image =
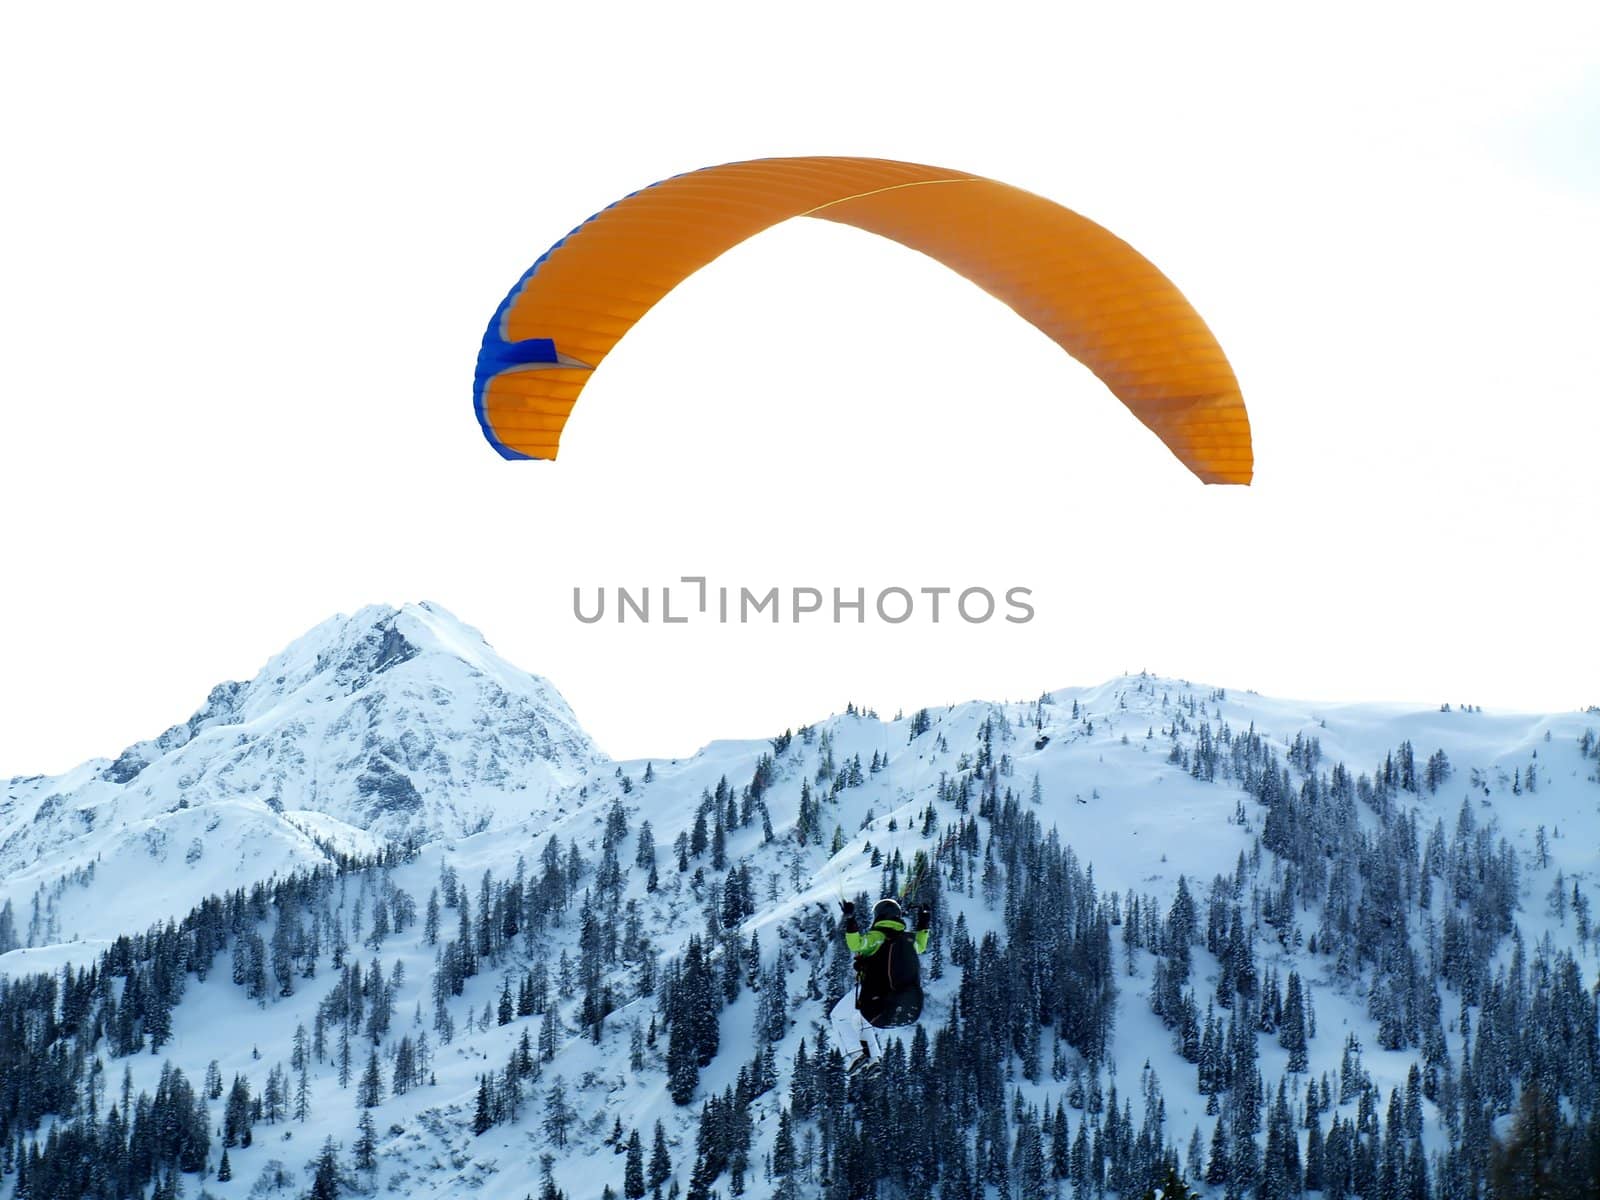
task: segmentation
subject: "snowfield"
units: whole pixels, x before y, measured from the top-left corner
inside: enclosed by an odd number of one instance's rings
[[[1402,816],[1423,850],[1437,824],[1454,846],[1462,817],[1506,840],[1519,866],[1515,938],[1494,941],[1493,970],[1544,947],[1571,955],[1592,998],[1597,937],[1568,901],[1594,892],[1600,867],[1600,759],[1587,747],[1600,713],[1515,714],[1463,706],[1319,705],[1141,674],[1008,702],[978,701],[895,716],[846,711],[755,741],[716,742],[682,761],[612,761],[597,750],[553,686],[500,660],[477,633],[434,605],[370,609],[317,626],[244,683],[221,684],[187,723],[58,777],[10,780],[0,801],[0,900],[12,913],[0,939],[0,978],[91,967],[120,938],[183,919],[205,898],[319,869],[331,878],[318,955],[297,956],[290,995],[274,985],[257,998],[232,978],[238,947],[221,950],[204,980],[189,976],[160,1050],[113,1057],[103,1043],[100,1108],[156,1088],[168,1063],[199,1089],[213,1062],[225,1088],[239,1075],[258,1099],[279,1065],[291,1086],[283,1117],[254,1124],[251,1145],[228,1147],[231,1179],[218,1180],[224,1098],[206,1100],[212,1133],[206,1176],[180,1175],[187,1196],[306,1195],[324,1139],[337,1141],[348,1188],[404,1196],[538,1196],[548,1153],[552,1183],[574,1198],[624,1194],[625,1147],[609,1135],[638,1130],[647,1162],[657,1121],[665,1132],[673,1187],[690,1192],[704,1102],[734,1088],[767,1044],[777,1079],[749,1100],[748,1196],[781,1194],[772,1159],[801,1041],[812,1058],[840,1042],[829,1013],[850,1014],[838,982],[838,901],[876,898],[891,863],[902,881],[919,854],[933,858],[941,965],[920,1024],[929,1038],[952,1021],[966,973],[952,958],[956,919],[973,943],[1009,939],[1003,848],[981,798],[989,786],[1058,840],[1123,918],[1136,897],[1152,931],[1168,919],[1182,880],[1198,914],[1189,983],[1203,1019],[1224,965],[1203,942],[1215,881],[1244,865],[1237,896],[1258,976],[1282,988],[1296,971],[1309,1000],[1308,1071],[1289,1072],[1289,1051],[1273,1033],[1256,1037],[1267,1111],[1285,1074],[1303,1148],[1305,1084],[1339,1072],[1348,1036],[1361,1042],[1359,1066],[1385,1104],[1420,1058],[1417,1043],[1386,1049],[1370,995],[1375,975],[1310,947],[1330,921],[1320,898],[1274,928],[1269,898],[1288,887],[1282,855],[1263,845],[1268,809],[1227,766],[1197,771],[1204,749],[1257,735],[1296,793],[1335,767],[1373,779],[1409,744],[1418,778],[1380,805],[1353,804],[1357,830],[1377,841]],[[1020,1136],[1016,1105],[1101,1124],[1068,1096],[1093,1068],[1141,1126],[1147,1097],[1160,1096],[1163,1138],[1183,1160],[1194,1136],[1207,1160],[1218,1119],[1168,1023],[1151,1008],[1160,948],[1120,924],[1108,931],[1116,995],[1104,1061],[1096,1065],[1041,1030],[1043,1066],[1031,1080],[1020,1056],[1005,1068],[1007,1146]],[[537,938],[520,930],[440,1002],[435,989],[461,910],[443,902],[443,879],[452,874],[476,919],[487,872],[491,893],[538,876],[550,838],[581,856],[568,902]],[[759,961],[715,1016],[719,1050],[700,1070],[691,1102],[673,1102],[662,985],[695,936],[706,941],[721,981],[725,956],[757,942]],[[293,1048],[340,977],[329,956],[337,935],[363,973],[392,980],[392,1021],[376,1042],[383,1100],[365,1110],[354,1099],[375,1040],[358,1029],[350,1038],[351,1076],[341,1084],[334,1021],[305,1069],[305,1116],[295,1118]],[[556,1047],[524,1089],[520,1113],[474,1133],[481,1082],[553,1022]],[[585,911],[629,932],[601,970],[612,1004],[596,1043],[580,1012]],[[1408,902],[1392,914],[1421,961],[1436,964],[1449,899],[1441,876],[1425,909],[1413,892],[1423,871],[1400,871]],[[726,866],[715,868],[710,848],[677,859],[721,782],[733,808],[764,774],[752,816],[721,829]],[[1445,1058],[1463,1063],[1462,1011],[1477,1029],[1482,1009],[1438,984]],[[1424,1100],[1422,1138],[1435,1190],[1454,1138],[1439,1102]],[[424,1080],[397,1096],[391,1086],[400,1040],[426,1035],[432,1056]],[[498,1004],[542,968],[552,989],[547,1012],[499,1021]],[[374,906],[403,892],[416,910],[404,929],[373,935]],[[711,914],[738,872],[751,901],[729,927]],[[376,1121],[376,1168],[350,1166],[363,1111]],[[756,1037],[773,986],[781,986],[782,1036]],[[547,1119],[557,1078],[572,1116],[559,1138]],[[973,822],[976,851],[938,850],[964,821]],[[651,891],[638,833],[649,821],[659,882]],[[791,1179],[796,1195],[830,1194],[814,1171]],[[423,911],[440,889],[438,937],[430,943]],[[1421,777],[1437,754],[1449,767],[1430,790]],[[644,957],[657,964],[656,987],[640,989]],[[29,1136],[41,1138],[69,1114],[50,1113]],[[258,932],[270,944],[280,915],[265,912]],[[601,881],[609,841],[621,878]],[[993,891],[982,875],[988,858],[1000,860]],[[15,1171],[0,1177],[0,1196],[16,1190]],[[802,787],[812,816],[802,844]],[[275,1190],[276,1162],[293,1184]],[[730,1175],[708,1185],[729,1196]],[[1333,1105],[1347,1122],[1359,1105]]]

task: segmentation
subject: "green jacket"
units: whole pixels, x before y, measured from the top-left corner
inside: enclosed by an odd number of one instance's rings
[[[904,932],[906,928],[902,922],[891,920],[885,920],[875,923],[865,934],[847,930],[845,936],[847,948],[856,955],[869,956],[875,953],[885,942],[884,930]],[[916,931],[914,938],[914,944],[918,954],[925,953],[929,938],[929,930]]]

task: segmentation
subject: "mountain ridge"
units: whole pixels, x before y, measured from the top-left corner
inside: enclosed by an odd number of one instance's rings
[[[366,847],[371,837],[424,839],[502,825],[573,787],[606,763],[553,685],[503,662],[476,632],[434,604],[372,606],[324,621],[271,658],[251,680],[219,683],[189,718],[109,759],[91,759],[59,776],[18,777],[6,782],[0,804],[0,877],[8,898],[110,857],[170,863],[174,854],[203,856],[219,842],[265,873],[323,860],[329,846]],[[100,937],[112,931],[103,924],[77,932]]]
[[[358,827],[322,811],[284,806],[307,855],[274,861],[223,810],[265,808],[247,792],[161,813],[165,870],[149,871],[150,846],[78,865],[51,902],[60,928],[99,913],[101,935],[63,944],[19,906],[15,933],[32,947],[0,955],[0,978],[65,983],[94,961],[139,975],[144,996],[172,952],[187,957],[169,1008],[119,1016],[97,1048],[136,1090],[159,1093],[163,1060],[190,1078],[238,1076],[256,1101],[282,1092],[297,1033],[327,1026],[355,1045],[346,1068],[332,1039],[303,1059],[308,1115],[259,1116],[255,1146],[230,1145],[232,1181],[203,1180],[214,1197],[304,1191],[324,1136],[344,1164],[373,1116],[374,1166],[339,1167],[363,1188],[518,1198],[549,1186],[584,1198],[623,1181],[621,1145],[605,1131],[662,1132],[672,1184],[706,1200],[735,1176],[753,1197],[832,1194],[866,1169],[838,1139],[871,1139],[857,1104],[926,1145],[949,1181],[977,1172],[987,1183],[960,1196],[1045,1195],[1031,1147],[1063,1152],[1074,1126],[1100,1145],[1100,1188],[1136,1195],[1174,1159],[1211,1171],[1202,1143],[1223,1144],[1222,1170],[1257,1172],[1242,1193],[1287,1198],[1285,1136],[1310,1171],[1311,1125],[1368,1196],[1379,1167],[1452,1197],[1512,1127],[1516,1073],[1543,1072],[1579,1116],[1596,1111],[1594,1001],[1585,993],[1599,947],[1586,905],[1600,867],[1600,743],[1593,714],[1495,714],[1455,706],[1317,705],[1140,674],[1010,702],[971,701],[884,718],[856,707],[766,738],[716,741],[684,759],[578,761],[570,780],[486,825]],[[885,1039],[884,1079],[916,1098],[935,1083],[962,1098],[931,1105],[931,1125],[868,1082],[834,1078],[831,1055],[855,1049],[838,903],[912,886],[936,909],[924,1019],[908,1036]],[[416,653],[377,672],[387,633],[364,625],[345,700],[428,659]],[[318,687],[339,676],[346,655],[309,653]],[[209,890],[198,907],[162,881],[186,871]],[[381,1097],[362,1101],[367,1036]],[[362,758],[340,777],[359,815]],[[467,729],[496,723],[494,706],[457,713]],[[194,827],[208,834],[196,863],[178,863]],[[1466,1073],[1481,1077],[1482,1113],[1462,1100]],[[235,729],[211,723],[172,754]],[[407,1064],[419,1044],[430,1048],[420,1083]],[[1027,981],[1021,1003],[993,975]],[[1113,1118],[1117,1094],[1146,1108]],[[536,1032],[538,1067],[517,1065]],[[341,837],[361,862],[328,857]],[[1288,1101],[1272,1101],[1273,1080],[1290,1081]],[[884,1195],[924,1195],[883,1179]]]

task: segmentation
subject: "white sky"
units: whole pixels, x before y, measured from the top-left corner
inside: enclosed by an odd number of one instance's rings
[[[1281,695],[1561,708],[1600,702],[1596,522],[1600,512],[1600,7],[1219,7],[914,5],[591,5],[272,5],[259,20],[235,6],[6,6],[0,16],[0,648],[0,774],[61,770],[185,719],[216,680],[250,677],[270,654],[322,618],[372,602],[435,599],[478,627],[505,656],[555,681],[604,748],[618,755],[683,754],[713,736],[766,734],[860,700],[880,707],[1025,695],[1142,668]],[[472,366],[489,313],[537,254],[596,208],[662,176],[733,159],[803,153],[882,155],[975,171],[1037,191],[1104,223],[1162,266],[1206,317],[1236,366],[1255,427],[1256,486],[1203,489],[1097,382],[1024,322],[955,275],[897,246],[824,222],[794,222],[745,245],[690,280],[636,327],[586,389],[556,464],[504,464],[482,440],[470,408]],[[738,586],[1031,586],[1039,616],[1028,626],[581,626],[570,616],[572,586],[664,584],[688,573]]]

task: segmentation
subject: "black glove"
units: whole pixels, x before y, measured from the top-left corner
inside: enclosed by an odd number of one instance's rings
[[[924,904],[918,907],[917,912],[915,930],[917,932],[927,931],[930,927],[931,915],[930,905]]]

